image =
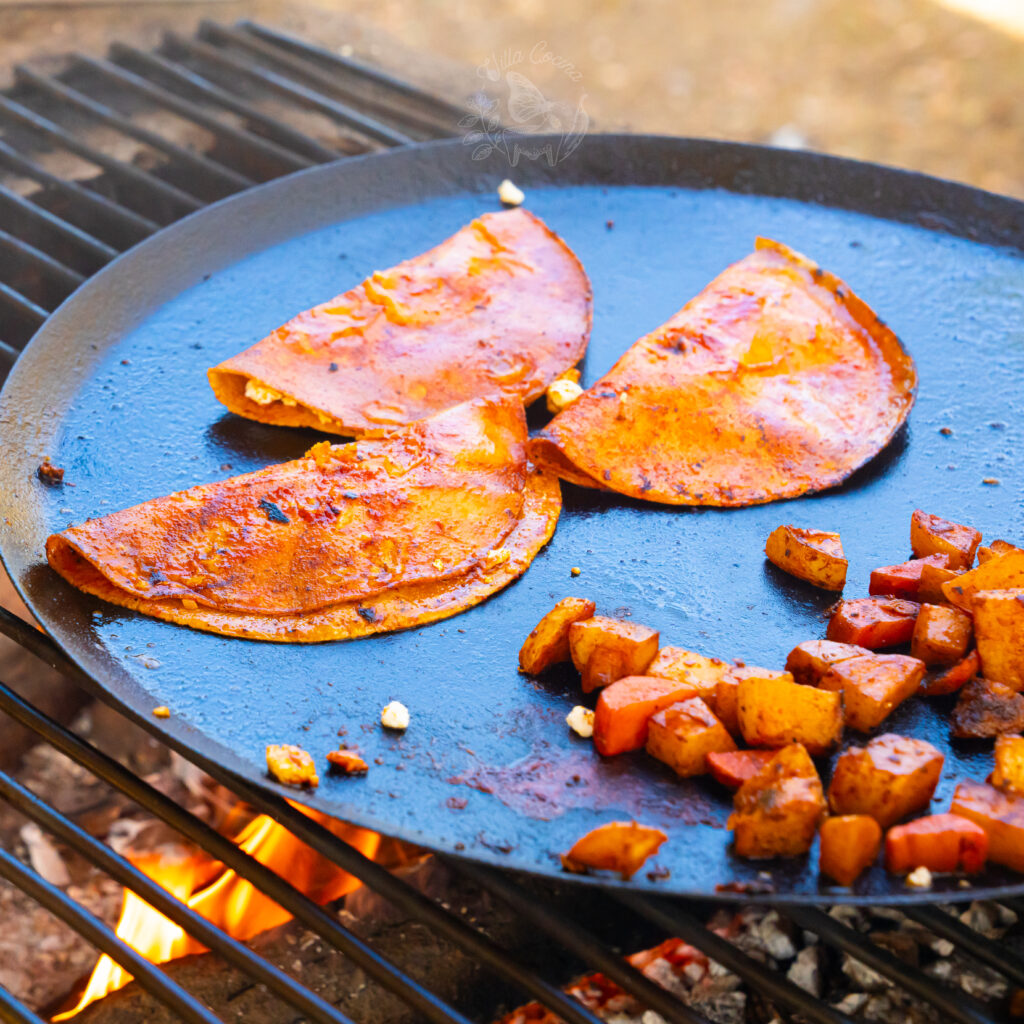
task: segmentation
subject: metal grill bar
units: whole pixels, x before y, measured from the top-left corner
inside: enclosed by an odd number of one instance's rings
[[[197,171],[200,175],[220,182],[222,195],[253,186],[256,182],[244,175],[200,154],[194,153],[133,122],[108,106],[53,78],[43,75],[24,65],[17,65],[14,70],[17,81],[30,84],[35,89],[83,112],[93,118]]]
[[[354,95],[352,89],[345,89],[339,81],[336,73],[332,74],[320,70],[310,64],[308,57],[298,57],[250,33],[206,21],[199,30],[202,37],[214,41],[233,44],[242,49],[266,58],[313,83],[319,91],[334,95],[346,100],[359,102],[363,107],[383,114],[391,119],[397,119],[431,138],[443,137],[450,134],[451,126],[436,119],[420,117],[406,107],[404,109],[393,102]]]
[[[318,162],[326,162],[336,159],[342,154],[301,133],[278,119],[266,114],[185,66],[178,64],[159,54],[145,52],[121,43],[114,43],[110,50],[115,60],[133,63],[153,77],[163,76],[182,88],[242,117],[252,126],[259,126],[268,136],[288,145]]]
[[[467,113],[466,109],[425,91],[385,72],[350,57],[344,57],[291,35],[244,19],[239,24],[247,33],[302,56],[318,59],[347,72],[356,79],[364,79],[413,101],[434,110],[441,123],[451,126]]]
[[[86,832],[50,808],[40,799],[5,773],[0,771],[0,793],[12,806],[84,855],[122,885],[131,890],[195,938],[316,1021],[326,1024],[353,1024],[348,1017],[216,927],[172,896],[168,891]]]
[[[825,912],[815,908],[791,907],[785,913],[799,926],[818,935],[822,940],[836,947],[900,986],[913,995],[933,1005],[944,1015],[963,1024],[994,1024],[995,1020],[980,1002],[959,989],[955,991],[903,962],[851,928],[839,922]]]
[[[710,931],[678,903],[658,903],[628,894],[617,894],[619,901],[635,913],[653,923],[670,935],[677,936],[695,947],[785,1008],[819,1024],[854,1024],[851,1018],[817,999],[768,967],[752,958],[725,939]]]
[[[18,315],[38,326],[44,322],[50,312],[22,295],[7,284],[0,282],[0,301],[7,305]]]
[[[117,231],[126,235],[132,245],[160,228],[155,222],[118,203],[75,182],[63,179],[51,173],[9,145],[0,137],[0,162],[22,175],[65,197],[72,207],[76,206],[98,215],[101,220],[109,222]]]
[[[58,888],[45,881],[0,847],[0,876],[19,887],[48,911],[69,925],[132,975],[140,986],[170,1007],[188,1024],[222,1024],[219,1018],[210,1013],[202,1004],[110,931],[100,920],[83,908]]]
[[[135,187],[149,194],[149,202],[157,198],[170,204],[177,212],[176,216],[194,212],[204,205],[201,201],[148,172],[110,157],[79,139],[60,126],[25,106],[0,94],[0,114],[43,136],[103,169],[126,185]]]
[[[383,986],[391,990],[427,1019],[443,1024],[470,1024],[466,1019],[429,991],[418,984],[356,937],[338,921],[279,876],[200,820],[94,747],[75,736],[38,711],[0,682],[0,709],[44,739],[61,752],[124,794],[250,882],[332,946],[340,950]]]
[[[85,280],[84,276],[61,263],[39,249],[0,228],[0,249],[5,249],[43,274],[50,277],[61,285],[66,293],[70,293]]]
[[[318,111],[355,130],[366,140],[368,148],[379,148],[380,144],[397,145],[410,143],[414,140],[409,136],[362,114],[345,104],[332,100],[277,73],[254,65],[227,51],[198,40],[187,39],[175,33],[168,33],[165,38],[168,45],[180,51],[186,52],[233,74],[239,74],[305,107]]]
[[[31,1011],[0,986],[0,1020],[6,1024],[48,1024],[43,1019]]]
[[[171,92],[128,70],[106,60],[84,56],[76,56],[75,63],[111,80],[184,117],[214,133],[222,140],[228,140],[241,150],[249,152],[262,162],[268,162],[277,168],[276,173],[284,173],[312,166],[313,161],[247,131],[222,122],[198,105]]]

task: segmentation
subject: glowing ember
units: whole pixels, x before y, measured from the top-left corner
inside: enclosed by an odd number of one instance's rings
[[[232,936],[243,941],[289,920],[292,915],[235,873],[204,855],[171,859],[156,853],[130,858],[137,867],[182,902]],[[359,887],[360,882],[300,842],[290,832],[265,815],[257,816],[234,840],[240,848],[283,877],[317,903],[323,904],[337,899]],[[205,952],[205,948],[135,894],[126,890],[116,935],[156,965],[187,955]],[[56,1023],[76,1016],[84,1007],[127,984],[132,977],[106,955],[100,958],[76,1007],[53,1018]],[[370,858],[375,856],[381,839],[376,833],[345,824],[306,808],[296,807]]]

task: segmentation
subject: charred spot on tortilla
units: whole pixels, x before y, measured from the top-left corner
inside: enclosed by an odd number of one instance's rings
[[[478,399],[386,435],[338,445],[320,441],[301,459],[146,502],[52,535],[45,544],[50,566],[81,590],[145,614],[221,634],[287,642],[345,639],[420,625],[456,614],[486,598],[522,574],[552,534],[562,505],[557,477],[528,465],[525,413],[519,400]],[[281,507],[280,495],[287,495],[288,515]]]
[[[780,243],[759,238],[754,252],[725,270],[665,324],[638,340],[593,387],[556,415],[531,443],[531,457],[566,480],[656,502],[685,505],[742,506],[793,497],[835,486],[881,451],[905,421],[915,397],[916,373],[913,361],[890,329],[838,278]]]
[[[541,396],[552,381],[583,358],[591,329],[591,287],[581,265],[567,245],[539,219],[521,208],[481,216],[433,249],[384,271],[377,271],[358,286],[300,314],[251,347],[208,371],[215,396],[234,413],[266,423],[313,428],[335,434],[358,436],[420,420],[465,401],[486,396],[515,398],[526,404]]]

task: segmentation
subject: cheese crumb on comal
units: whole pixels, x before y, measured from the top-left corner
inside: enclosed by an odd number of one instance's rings
[[[499,185],[497,191],[499,199],[503,204],[511,206],[520,206],[525,200],[525,193],[519,188],[509,179],[505,179]]]
[[[402,730],[407,729],[410,723],[410,714],[408,708],[398,700],[393,700],[381,710],[381,724],[388,729]]]
[[[932,884],[932,873],[926,866],[919,866],[906,877],[906,885],[918,888],[930,888]]]
[[[582,738],[591,738],[593,734],[593,728],[595,712],[583,706],[577,705],[570,711],[565,720],[571,729]]]

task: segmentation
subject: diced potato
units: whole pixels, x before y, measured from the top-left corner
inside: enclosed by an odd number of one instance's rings
[[[925,666],[920,660],[903,655],[885,654],[871,654],[844,660],[834,665],[819,683],[820,689],[843,693],[846,724],[864,733],[876,727],[901,703],[916,692],[924,676]]]
[[[654,714],[669,706],[696,695],[696,689],[689,684],[652,676],[628,676],[612,683],[602,690],[595,709],[594,726],[594,744],[599,753],[605,756],[611,756],[643,747],[647,739],[649,721]]]
[[[945,583],[942,588],[947,601],[971,612],[973,596],[980,591],[1024,588],[1024,550],[1015,549],[989,560]]]
[[[942,672],[926,678],[922,681],[919,693],[924,696],[938,696],[950,694],[956,692],[977,675],[980,669],[980,661],[977,651],[973,650],[961,661]]]
[[[827,638],[834,641],[861,646],[873,650],[905,644],[911,640],[915,621],[920,607],[917,603],[902,599],[882,597],[871,597],[840,602],[831,616],[827,630]]]
[[[976,873],[983,869],[988,856],[989,841],[985,830],[973,821],[950,812],[921,818],[906,824],[893,827],[886,835],[885,859],[887,870],[894,873],[903,873],[922,866],[933,872],[951,872],[961,869],[966,873]]]
[[[976,529],[943,519],[917,509],[912,515],[910,533],[911,548],[916,557],[925,557],[935,554],[949,555],[951,569],[969,569],[973,564],[975,552],[981,540],[982,534]]]
[[[787,658],[786,669],[798,683],[816,687],[820,679],[832,666],[840,661],[870,653],[866,648],[828,640],[812,640],[800,644],[791,651]]]
[[[763,668],[754,666],[731,666],[716,686],[713,700],[706,700],[713,711],[733,737],[741,736],[738,717],[738,703],[737,694],[740,681],[747,678],[771,678],[792,679],[788,672]]]
[[[1011,551],[1020,551],[1020,548],[1004,540],[997,539],[987,546],[978,548],[977,555],[979,564],[983,563],[1007,553]]]
[[[851,886],[862,873],[867,868],[876,860],[882,839],[882,828],[875,819],[866,815],[855,814],[827,818],[821,826],[820,834],[819,870],[843,886]]]
[[[683,778],[708,772],[707,755],[714,752],[733,751],[736,746],[732,738],[704,701],[698,697],[692,697],[658,711],[650,720],[646,748],[648,753],[669,766]]]
[[[567,854],[562,855],[562,864],[565,870],[579,873],[591,869],[617,871],[626,881],[633,876],[667,839],[665,833],[658,829],[641,825],[635,822],[612,822],[592,830],[576,842]]]
[[[922,566],[917,598],[921,603],[938,604],[946,604],[946,598],[942,588],[943,584],[957,577],[964,570],[956,570],[944,568],[927,563]]]
[[[741,786],[734,798],[734,810],[727,823],[734,835],[734,849],[737,855],[750,858],[766,858],[784,856],[796,856],[806,853],[812,844],[818,826],[827,811],[821,783],[806,749],[801,744],[792,744],[779,750],[773,759],[756,775]]]
[[[945,756],[927,741],[891,734],[885,734],[872,739],[865,747],[850,747],[837,760],[828,792],[829,805],[834,813],[841,815],[861,814],[870,816],[885,828],[912,812],[926,807],[932,798],[940,777]]]
[[[971,605],[982,674],[989,679],[1003,683],[1017,691],[1024,689],[1024,589],[1007,590],[986,590],[975,592]]]
[[[540,674],[554,664],[570,660],[569,628],[573,623],[591,618],[595,611],[595,602],[577,597],[567,597],[560,601],[545,615],[531,632],[519,653],[519,665],[524,672],[534,675]]]
[[[990,779],[992,785],[1001,790],[1024,797],[1024,736],[1000,736],[995,743],[995,766]]]
[[[869,594],[877,596],[886,596],[918,600],[921,578],[924,568],[929,565],[939,568],[948,568],[949,558],[945,555],[933,555],[926,558],[917,559],[876,569],[871,572],[869,586]]]
[[[660,649],[654,660],[646,671],[647,675],[658,676],[690,684],[695,687],[698,695],[712,704],[717,683],[730,670],[730,666],[722,659],[710,658],[684,648],[668,646]]]
[[[944,605],[923,604],[916,621],[911,643],[911,654],[929,666],[938,665],[951,665],[963,660],[967,653],[972,638],[973,628],[971,616],[960,609]]]
[[[569,628],[570,651],[573,663],[581,675],[583,692],[589,692],[626,676],[643,675],[658,652],[659,635],[657,631],[636,623],[599,616],[594,616],[583,621],[572,623]]]
[[[795,743],[802,744],[810,753],[821,754],[837,745],[842,735],[843,723],[842,701],[839,694],[800,685],[791,678],[766,678],[750,677],[740,681],[737,691],[737,717],[741,734],[748,745],[760,747],[781,747]]]
[[[957,785],[950,811],[977,823],[988,834],[989,844],[988,856],[990,861],[1024,874],[1024,797],[1002,792],[992,786],[966,779]]]
[[[774,757],[777,751],[773,749],[767,750],[736,750],[710,753],[707,757],[708,768],[717,782],[733,790],[738,789],[742,784],[755,775]]]
[[[959,738],[988,738],[1021,732],[1024,728],[1024,696],[1004,684],[982,678],[977,678],[963,687],[951,716],[952,734]]]
[[[285,785],[317,787],[319,780],[312,756],[303,748],[289,744],[271,744],[266,747],[266,758],[268,770],[273,778]]]
[[[765,550],[767,558],[783,571],[823,589],[841,591],[845,584],[848,562],[844,555],[839,533],[805,529],[789,525],[783,525],[775,529],[767,540]]]

